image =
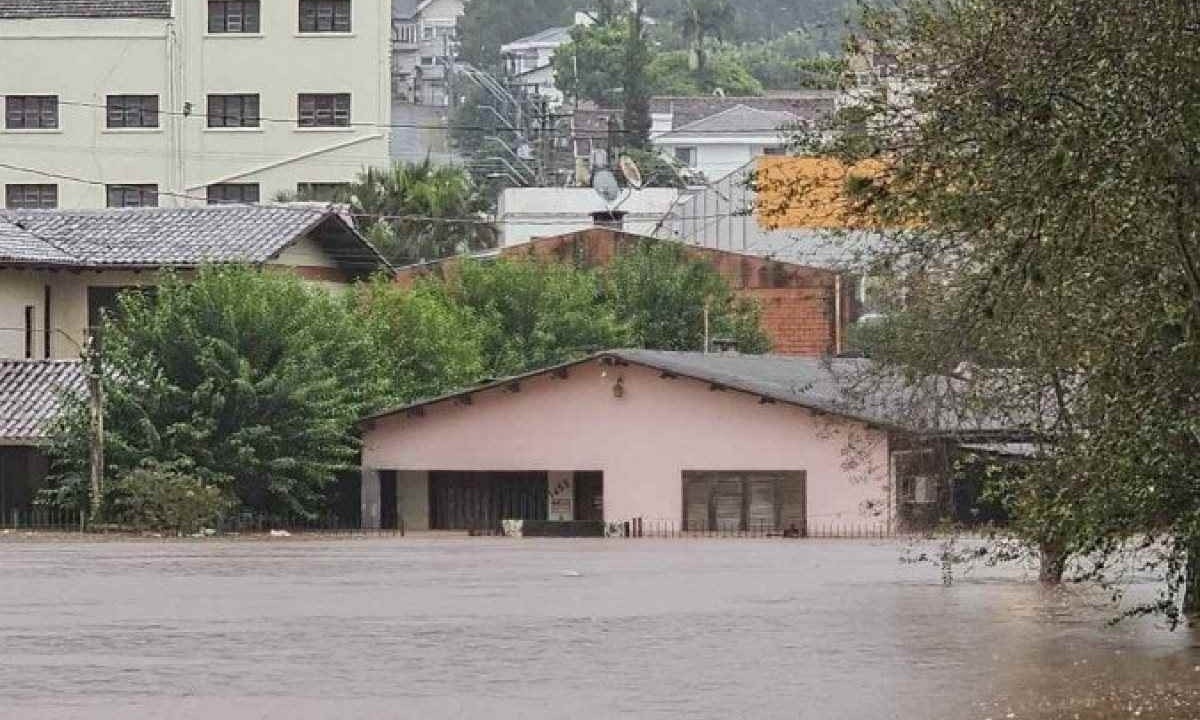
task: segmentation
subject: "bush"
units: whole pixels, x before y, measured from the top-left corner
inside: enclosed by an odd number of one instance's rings
[[[191,534],[210,524],[221,514],[233,506],[230,499],[216,487],[208,486],[196,478],[150,462],[121,476],[107,494],[110,516],[117,521],[140,530],[172,531],[181,534]]]

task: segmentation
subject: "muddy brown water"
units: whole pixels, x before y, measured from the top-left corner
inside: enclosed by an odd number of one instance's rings
[[[1097,592],[1045,592],[1021,568],[981,569],[945,588],[935,567],[900,564],[900,547],[891,542],[727,540],[525,540],[410,537],[399,539],[85,543],[0,541],[0,718],[300,718],[733,718],[953,720],[957,719],[1200,719],[1200,635],[1168,631],[1151,619],[1106,626],[1114,611]],[[1155,588],[1135,581],[1130,593],[1148,598]]]

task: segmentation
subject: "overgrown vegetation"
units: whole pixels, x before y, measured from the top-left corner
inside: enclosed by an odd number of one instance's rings
[[[958,373],[980,407],[1022,423],[1036,436],[1040,453],[1001,488],[1018,530],[1041,549],[1045,579],[1056,579],[1067,555],[1088,558],[1079,576],[1104,583],[1126,549],[1142,548],[1141,560],[1164,576],[1161,600],[1135,611],[1164,613],[1173,621],[1200,610],[1200,117],[1192,110],[1200,94],[1200,57],[1194,9],[1183,3],[1037,0],[1007,4],[988,0],[912,0],[897,8],[867,10],[864,37],[877,54],[896,58],[902,85],[883,83],[843,115],[837,143],[811,145],[848,161],[880,160],[883,171],[850,184],[861,210],[872,213],[887,236],[865,268],[890,289],[891,304],[866,348],[874,358],[918,375]]]

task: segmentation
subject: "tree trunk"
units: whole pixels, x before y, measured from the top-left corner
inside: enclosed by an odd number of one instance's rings
[[[1041,583],[1053,585],[1061,584],[1064,573],[1068,554],[1060,541],[1044,541],[1039,545],[1040,562],[1039,579]]]
[[[1200,620],[1200,536],[1192,539],[1188,542],[1183,597],[1183,613],[1195,620]]]

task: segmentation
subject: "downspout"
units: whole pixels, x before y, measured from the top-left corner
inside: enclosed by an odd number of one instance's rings
[[[834,324],[834,357],[842,355],[842,277],[840,272],[835,274],[835,288],[834,309],[835,313]]]

